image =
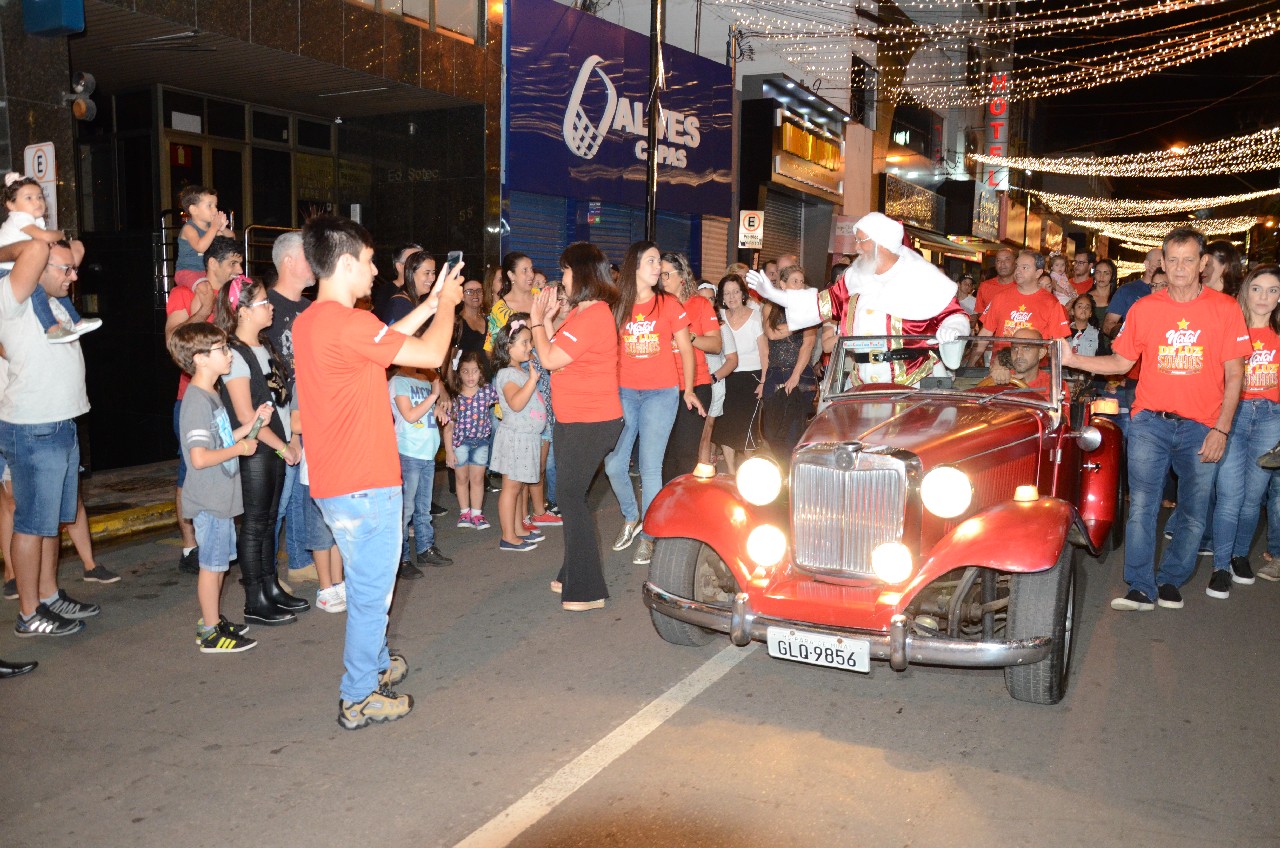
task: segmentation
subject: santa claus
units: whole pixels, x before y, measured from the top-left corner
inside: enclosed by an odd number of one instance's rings
[[[872,211],[856,223],[857,256],[840,281],[825,290],[780,290],[760,271],[748,272],[748,284],[762,296],[786,309],[786,324],[793,331],[828,321],[834,323],[840,336],[929,336],[938,340],[936,349],[928,340],[894,340],[887,351],[854,352],[859,382],[913,385],[925,377],[944,374],[943,365],[958,369],[966,343],[955,339],[970,333],[969,317],[956,300],[957,285],[917,253],[903,244],[903,225],[881,213]]]

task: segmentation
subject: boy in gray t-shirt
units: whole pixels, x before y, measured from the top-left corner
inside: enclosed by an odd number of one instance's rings
[[[178,412],[182,454],[189,470],[183,489],[182,518],[192,518],[199,551],[198,595],[202,613],[196,628],[199,649],[206,653],[232,653],[253,648],[257,642],[244,636],[247,626],[230,622],[220,614],[220,593],[236,541],[234,517],[243,512],[238,457],[254,454],[258,441],[248,437],[252,423],[232,431],[229,418],[216,391],[216,382],[231,370],[232,359],[226,333],[212,325],[201,322],[179,326],[169,338],[168,349],[176,364],[193,377]],[[269,403],[256,410],[260,418],[267,421],[272,411]]]

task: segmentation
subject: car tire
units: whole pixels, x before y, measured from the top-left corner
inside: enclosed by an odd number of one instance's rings
[[[1070,665],[1076,593],[1076,548],[1065,541],[1055,566],[1043,572],[1011,575],[1006,637],[1011,640],[1026,639],[1049,635],[1053,639],[1049,655],[1036,664],[1005,667],[1005,682],[1010,695],[1016,700],[1045,705],[1060,703],[1065,694]]]
[[[713,549],[699,541],[686,538],[657,538],[655,542],[654,552],[650,565],[649,582],[678,596],[707,603],[716,603],[721,599],[708,592],[710,575],[706,569],[713,569],[711,560],[720,561]],[[651,619],[656,631],[667,642],[684,646],[704,646],[723,634],[670,618],[651,609]]]

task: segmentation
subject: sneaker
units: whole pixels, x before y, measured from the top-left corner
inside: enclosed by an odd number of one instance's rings
[[[347,607],[345,598],[339,589],[335,585],[325,589],[321,589],[317,591],[316,598],[316,607],[326,612],[333,613],[340,613],[345,611]]]
[[[1158,587],[1158,598],[1157,602],[1160,607],[1168,609],[1183,609],[1184,603],[1178,588],[1170,584],[1163,584]]]
[[[83,333],[77,330],[67,328],[59,325],[52,328],[46,334],[47,341],[51,344],[65,344],[77,340]]]
[[[1206,590],[1206,594],[1210,597],[1218,599],[1227,599],[1230,595],[1232,580],[1232,576],[1231,571],[1224,569],[1214,569],[1210,581]]]
[[[654,541],[650,539],[641,539],[637,547],[636,553],[633,559],[632,563],[636,565],[646,565],[651,563],[654,550]]]
[[[432,545],[424,551],[418,553],[418,561],[426,563],[432,566],[441,567],[452,565],[454,561],[450,558],[444,555],[436,545]]]
[[[641,520],[625,522],[613,544],[612,548],[615,552],[624,550],[630,546],[641,531],[643,526]]]
[[[100,564],[95,566],[92,570],[84,572],[83,579],[87,582],[94,582],[106,584],[117,582],[121,579],[119,575],[107,569]]]
[[[471,518],[471,523],[474,528],[478,530],[489,529],[491,526],[483,514],[484,513],[473,511]]]
[[[533,523],[531,516],[527,516],[521,519],[521,529],[526,533],[537,532],[537,525]]]
[[[356,730],[376,722],[385,722],[397,720],[409,714],[413,707],[413,698],[408,695],[399,695],[389,686],[381,686],[360,702],[340,701],[340,712],[337,722],[346,730]]]
[[[561,512],[558,504],[552,503],[547,503],[547,512],[555,516],[559,517],[561,516]]]
[[[1213,556],[1214,552],[1212,548],[1207,546],[1202,545],[1198,550],[1198,556]]]
[[[537,546],[537,542],[523,541],[517,544],[511,544],[504,540],[500,540],[499,546],[499,550],[505,552],[526,552],[534,550]]]
[[[190,574],[197,574],[200,572],[198,558],[198,547],[194,547],[189,553],[181,555],[178,568],[180,572]]]
[[[67,619],[52,612],[47,605],[42,603],[37,606],[36,611],[30,619],[25,619],[19,614],[15,627],[15,633],[18,637],[53,636],[66,636],[80,631],[85,626],[83,621]]]
[[[447,514],[449,512],[448,508],[433,501],[430,508],[430,515],[434,517]]]
[[[1131,589],[1125,596],[1111,600],[1112,609],[1123,611],[1150,611],[1154,609],[1155,605],[1149,597],[1137,589]]]
[[[524,541],[537,543],[545,540],[545,536],[535,528],[533,529],[528,529],[528,531],[522,538]]]
[[[1255,577],[1248,557],[1233,557],[1231,561],[1232,581],[1242,585],[1251,585],[1255,583]]]
[[[68,596],[64,590],[59,589],[57,599],[52,603],[47,605],[52,612],[64,618],[75,620],[87,618],[97,615],[101,612],[101,607],[96,604],[79,602]]]
[[[379,674],[379,687],[394,687],[407,678],[409,670],[406,658],[391,649],[389,657],[390,664],[387,669]]]
[[[1271,582],[1276,582],[1280,581],[1280,559],[1276,559],[1266,564],[1257,571],[1257,576],[1262,578]]]
[[[1270,470],[1280,469],[1280,444],[1278,444],[1258,458],[1257,463],[1260,467]]]
[[[200,642],[200,652],[205,653],[233,653],[246,651],[256,646],[256,641],[235,632],[221,622],[213,631]]]
[[[475,525],[472,520],[472,513],[469,509],[462,512],[457,522],[456,527],[466,529],[475,529]]]
[[[552,513],[548,510],[547,512],[540,514],[531,516],[530,520],[535,526],[544,527],[548,526],[553,527],[559,527],[563,525],[563,521],[561,517]]]
[[[397,579],[408,580],[420,579],[425,574],[411,562],[405,561],[400,564],[397,574]]]
[[[225,627],[231,631],[235,636],[241,636],[248,632],[250,625],[233,623],[223,615],[219,615],[219,625],[209,629],[211,632],[220,626]],[[196,629],[196,637],[195,641],[197,646],[201,644],[204,638],[200,633],[204,628],[203,623],[203,619],[198,619]]]
[[[15,579],[7,580],[3,582],[3,597],[7,600],[13,600],[19,597]]]
[[[333,584],[332,588],[338,591],[344,606],[347,602],[347,593],[345,583],[345,581]]]

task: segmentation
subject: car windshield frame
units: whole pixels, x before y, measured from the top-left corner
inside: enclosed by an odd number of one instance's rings
[[[852,354],[876,354],[890,349],[890,342],[928,342],[928,349],[937,355],[937,337],[924,335],[881,336],[842,336],[837,338],[821,385],[823,402],[858,393],[878,392],[927,391],[989,400],[999,398],[1028,403],[1054,411],[1060,410],[1064,399],[1063,369],[1057,340],[1038,340],[999,336],[959,336],[955,343],[983,342],[989,344],[993,353],[1012,344],[1037,346],[1047,349],[1046,359],[1050,376],[1050,392],[1047,398],[1038,391],[1012,386],[1000,387],[984,387],[980,392],[977,385],[990,370],[983,367],[946,369],[951,385],[933,378],[926,378],[918,386],[894,386],[875,384],[875,388],[865,389],[848,378],[856,364]]]

